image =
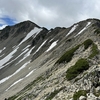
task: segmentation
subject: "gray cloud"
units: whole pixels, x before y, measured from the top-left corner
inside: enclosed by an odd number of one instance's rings
[[[51,1],[45,0],[0,0],[0,18],[7,16],[11,18],[17,20],[15,21],[20,22],[26,20],[30,20],[36,23],[41,26],[43,26],[49,28],[55,27],[58,26],[62,26],[67,27],[78,21],[87,19],[88,18],[100,18],[99,10],[100,8],[100,0],[49,0]],[[0,19],[0,23],[3,23],[3,20]]]

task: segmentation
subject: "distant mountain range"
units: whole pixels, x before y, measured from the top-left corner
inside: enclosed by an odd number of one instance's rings
[[[30,21],[25,21],[20,23],[13,26],[6,26],[4,29],[0,30],[0,100],[100,100],[100,20],[96,19],[88,19],[74,24],[70,27],[67,28],[63,27],[58,27],[49,30],[43,27],[41,27]]]

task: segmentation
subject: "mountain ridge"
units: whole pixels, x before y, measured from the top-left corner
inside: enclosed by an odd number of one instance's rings
[[[97,88],[99,88],[99,80],[98,82],[97,80],[95,84],[96,76],[98,81],[99,79],[99,65],[100,53],[99,55],[100,45],[99,36],[100,36],[99,32],[100,28],[100,20],[96,19],[88,19],[83,21],[76,23],[71,26],[67,28],[63,27],[57,27],[49,30],[43,27],[41,27],[30,21],[25,21],[13,26],[8,26],[2,30],[0,32],[0,96],[2,100],[3,100],[8,97],[8,100],[28,100],[26,99],[33,100],[58,100],[63,98],[67,100],[78,100],[76,99],[82,100],[82,95],[85,99],[90,100],[95,100],[100,97],[95,95],[96,94],[100,95],[98,91],[97,93]],[[88,65],[89,63],[89,67],[90,68],[86,69],[80,67],[84,65],[80,65],[78,68],[79,61],[83,61],[81,63],[85,62],[84,58],[85,60],[86,58]],[[70,73],[74,73],[74,74],[75,75],[74,79],[68,80],[67,79],[68,75],[70,75]],[[86,95],[82,94],[78,97],[76,96],[79,91],[83,90]],[[59,63],[55,63],[59,61],[60,60],[58,59],[63,59],[63,62]],[[67,71],[71,69],[68,68],[72,68],[73,71]],[[95,92],[94,94],[92,90],[94,88]],[[94,72],[93,76],[91,76],[92,72]],[[77,76],[75,73],[80,73]],[[94,81],[90,78],[93,77]],[[75,69],[73,69],[73,66],[75,66]],[[79,86],[79,88],[77,84],[81,84]],[[85,84],[87,84],[86,86],[85,88]],[[84,60],[79,60],[82,59]],[[97,70],[97,75],[96,73]]]

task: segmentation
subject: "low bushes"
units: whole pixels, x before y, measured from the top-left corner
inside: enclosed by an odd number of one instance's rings
[[[87,49],[91,44],[92,46],[92,52],[89,57],[90,58],[92,58],[98,54],[99,53],[96,43],[95,45],[91,39],[87,39],[83,44],[84,44],[84,49]]]
[[[73,100],[78,100],[80,96],[86,96],[87,92],[86,90],[79,90],[79,91],[74,93],[73,98]]]
[[[90,56],[88,57],[91,58],[92,58],[99,53],[97,48],[96,43],[95,45],[91,39],[88,39],[85,41],[81,44],[80,44],[73,48],[67,51],[59,58],[55,64],[57,64],[58,62],[58,64],[66,62],[69,63],[67,62],[71,61],[75,51],[82,45],[84,45],[84,50],[86,50],[91,44],[92,46],[92,52]]]
[[[71,61],[72,57],[73,57],[74,53],[82,44],[79,45],[71,49],[66,52],[58,59],[56,63],[60,63],[58,64]],[[93,41],[91,39],[87,39],[87,40],[83,42],[84,46],[84,49],[87,49],[92,43],[93,45]]]
[[[89,64],[88,64],[87,60],[82,58],[83,59],[79,59],[74,66],[72,66],[67,70],[66,75],[67,80],[71,80],[75,78],[76,77],[85,70],[87,70],[89,68]]]
[[[100,29],[96,29],[94,32],[94,33],[99,34],[100,34]]]
[[[73,57],[74,53],[79,47],[81,45],[76,46],[76,47],[71,49],[66,52],[58,59],[56,63],[60,63],[67,62],[71,61],[72,57]]]
[[[92,48],[92,52],[89,57],[90,58],[92,58],[98,54],[99,52],[96,44],[93,43]]]
[[[87,39],[87,40],[83,42],[84,46],[85,51],[89,46],[93,44],[93,41],[91,39]]]

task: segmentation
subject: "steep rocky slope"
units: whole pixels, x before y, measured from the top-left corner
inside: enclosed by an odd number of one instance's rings
[[[43,27],[40,27],[34,23],[30,22],[31,21],[26,21],[13,26],[8,26],[2,30],[0,32],[0,96],[1,100],[3,100],[6,98],[10,98],[7,100],[79,100],[99,100],[100,98],[100,63],[100,51],[99,53],[100,47],[100,21],[97,19],[88,19],[86,20],[85,20],[75,24],[68,28],[65,28],[57,27],[53,29],[49,30]]]

